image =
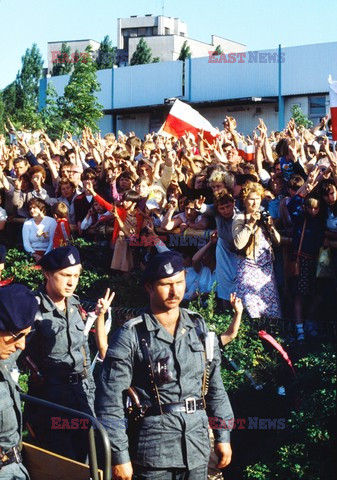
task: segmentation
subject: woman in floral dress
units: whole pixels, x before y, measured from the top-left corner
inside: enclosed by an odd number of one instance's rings
[[[271,218],[264,209],[261,209],[261,200],[265,191],[259,183],[247,182],[243,187],[241,193],[244,206],[244,212],[239,214],[234,218],[232,228],[234,244],[238,252],[237,296],[241,298],[251,318],[281,319],[280,304],[273,269],[273,260],[272,241],[276,244],[280,242],[280,236],[274,226]]]

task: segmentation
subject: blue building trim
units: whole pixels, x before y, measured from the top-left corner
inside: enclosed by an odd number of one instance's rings
[[[282,56],[281,58],[282,51],[281,44],[279,44],[278,51],[278,127],[279,131],[283,131],[285,124],[285,115],[284,98],[282,94],[282,61],[281,63]]]
[[[39,111],[40,111],[46,106],[47,88],[47,79],[48,78],[44,77],[40,79],[39,88]]]

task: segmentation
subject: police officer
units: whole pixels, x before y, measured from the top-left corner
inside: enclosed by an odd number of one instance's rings
[[[35,323],[35,334],[27,349],[28,364],[32,366],[28,394],[89,414],[94,416],[94,397],[95,385],[90,370],[90,356],[87,338],[84,334],[85,325],[78,298],[73,295],[78,283],[81,271],[81,262],[78,250],[73,245],[54,249],[43,257],[39,263],[45,278],[45,285],[38,294],[40,302],[38,317]],[[26,403],[25,414],[34,434],[44,448],[79,461],[85,461],[87,454],[87,431],[80,428],[70,430],[70,422],[64,421],[67,417],[61,413],[43,409],[37,409]],[[108,296],[99,300],[96,310],[97,315],[104,315],[109,305]],[[56,423],[55,417],[62,418]]]
[[[220,355],[217,343],[207,349],[208,341],[212,338],[201,316],[179,307],[185,291],[185,275],[182,258],[178,253],[167,251],[152,257],[144,272],[144,283],[150,299],[150,307],[147,313],[129,321],[113,335],[103,366],[102,375],[97,387],[96,414],[108,431],[112,450],[113,476],[119,480],[130,480],[133,474],[138,479],[150,478],[154,480],[192,479],[207,479],[207,467],[210,451],[208,428],[208,417],[212,417],[212,425],[220,427],[214,431],[219,468],[224,468],[231,461],[230,425],[233,420],[232,410],[220,376]],[[128,421],[128,431],[125,427],[125,407],[122,401],[131,386],[132,397],[138,406],[129,409],[133,415]]]
[[[22,463],[20,449],[22,426],[21,404],[17,385],[11,377],[10,372],[15,363],[18,353],[25,348],[26,336],[30,333],[38,307],[37,301],[32,292],[22,285],[13,284],[0,289],[0,480],[25,480],[29,479],[28,473]]]

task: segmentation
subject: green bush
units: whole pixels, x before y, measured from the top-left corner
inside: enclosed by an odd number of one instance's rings
[[[269,452],[269,462],[261,462],[245,467],[246,479],[266,479],[294,480],[303,479],[318,480],[322,479],[331,480],[336,478],[336,464],[334,448],[336,440],[336,356],[332,345],[323,345],[318,353],[311,353],[297,362],[297,382],[292,386],[298,393],[300,402],[297,408],[292,410],[287,421],[286,429],[278,432],[278,447],[273,451]]]

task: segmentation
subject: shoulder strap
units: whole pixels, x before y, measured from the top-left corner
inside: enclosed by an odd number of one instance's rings
[[[142,322],[135,324],[135,328],[139,343],[148,372],[150,380],[151,395],[155,405],[159,406],[160,413],[162,414],[161,404],[160,397],[157,385],[155,379],[152,363],[151,355],[149,347],[150,343],[150,336],[146,326],[144,314],[142,316]]]

